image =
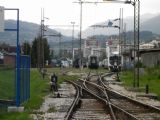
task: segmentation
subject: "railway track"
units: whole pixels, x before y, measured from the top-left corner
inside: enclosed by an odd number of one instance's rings
[[[66,117],[65,120],[111,120],[111,116],[109,111],[108,110],[106,103],[99,100],[94,96],[94,98],[92,94],[94,94],[95,93],[90,94],[90,92],[82,86],[80,86],[84,83],[80,82],[77,83],[71,82],[76,88],[77,92],[75,99],[71,107],[70,108]]]
[[[106,92],[107,92],[111,103],[116,106],[131,114],[137,118],[139,120],[159,120],[160,118],[160,110],[159,108],[147,105],[140,102],[132,99],[112,90],[102,81],[104,81],[103,77],[100,77],[99,79],[103,87],[104,86],[106,88]]]
[[[72,109],[68,118],[79,120],[104,120],[102,119],[109,120],[155,120],[159,120],[160,118],[160,109],[155,107],[144,104],[125,96],[120,94],[121,93],[116,92],[110,88],[108,86],[106,80],[104,83],[104,76],[100,75],[96,74],[98,75],[88,75],[85,79],[74,82],[71,83],[76,86],[77,92],[77,102],[75,98],[75,103],[73,106],[74,109]],[[110,75],[112,74],[108,74],[106,75]]]

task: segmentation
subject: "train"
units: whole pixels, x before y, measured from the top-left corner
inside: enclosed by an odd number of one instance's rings
[[[107,60],[109,60],[108,65],[110,71],[113,72],[117,72],[121,71],[121,65],[122,59],[121,61],[121,56],[117,54],[114,54],[108,57],[110,58]]]
[[[78,68],[79,68],[80,63],[80,59],[78,58],[74,60],[73,63],[73,67]]]
[[[81,61],[80,62],[80,58],[76,58],[73,62],[73,67],[77,68],[81,67],[79,66]],[[85,61],[88,61],[84,58],[82,58],[82,64],[83,68],[87,67],[87,62]]]
[[[99,67],[99,60],[97,56],[95,55],[90,55],[88,58],[88,67],[91,69],[98,69]]]

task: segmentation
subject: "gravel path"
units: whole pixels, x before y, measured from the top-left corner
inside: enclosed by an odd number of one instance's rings
[[[109,87],[110,87],[116,91],[120,93],[125,95],[126,96],[130,97],[134,99],[150,105],[160,107],[160,101],[153,99],[148,98],[150,97],[144,97],[145,93],[135,92],[130,90],[130,91],[126,89],[125,88],[122,83],[117,82],[112,78],[116,78],[113,76],[105,78],[108,80],[108,78],[110,82],[111,81],[109,85]],[[141,97],[139,96],[142,95]]]
[[[53,94],[51,94],[45,97],[44,103],[42,105],[40,109],[35,111],[34,114],[31,115],[34,120],[64,120],[65,117],[68,110],[72,103],[74,99],[74,96],[76,92],[74,88],[71,84],[68,84],[64,82],[65,83],[61,84],[59,89],[58,90],[59,95],[60,93],[60,98],[53,97],[58,95],[57,94],[56,92],[53,96]]]

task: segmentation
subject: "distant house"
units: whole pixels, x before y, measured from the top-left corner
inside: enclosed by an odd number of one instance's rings
[[[4,57],[2,52],[0,52],[0,64],[3,64],[3,59]]]
[[[0,45],[0,51],[4,51],[10,53],[16,53],[16,46],[3,45]]]
[[[147,67],[153,67],[159,65],[160,65],[160,48],[156,48],[158,49],[152,49],[140,50],[140,54],[142,63]]]
[[[12,66],[15,66],[16,60],[16,46],[2,45],[0,45],[0,64]]]
[[[15,66],[16,64],[16,54],[4,54],[3,63],[4,65]]]
[[[148,43],[140,45],[140,49],[151,49],[155,47],[155,45],[150,43]]]
[[[160,48],[160,41],[158,40],[152,40],[151,42],[142,44],[140,45],[140,49],[147,49]]]

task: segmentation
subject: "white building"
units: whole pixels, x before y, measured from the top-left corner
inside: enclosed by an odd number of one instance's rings
[[[152,40],[151,42],[142,44],[140,45],[140,49],[147,49],[160,48],[160,41],[156,40]]]
[[[0,59],[3,59],[4,57],[3,53],[1,51],[0,53]]]
[[[85,40],[84,45],[83,54],[84,52],[83,57],[88,58],[88,56],[93,55],[95,55],[99,57],[100,56],[101,48],[99,47],[98,40],[97,40],[94,38],[89,38]]]

